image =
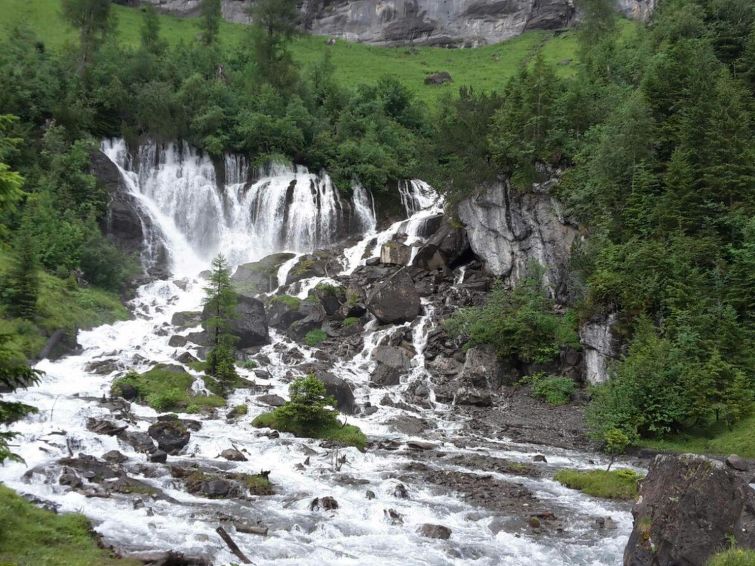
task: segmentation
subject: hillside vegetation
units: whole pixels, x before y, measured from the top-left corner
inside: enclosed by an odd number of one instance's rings
[[[565,76],[573,74],[576,64],[576,38],[573,32],[557,34],[544,31],[529,31],[521,36],[500,44],[474,49],[448,49],[424,47],[377,47],[339,40],[335,46],[327,46],[324,37],[307,35],[296,38],[290,47],[295,61],[304,68],[319,62],[326,51],[331,53],[337,80],[344,85],[372,84],[385,75],[395,76],[421,99],[434,104],[442,94],[456,91],[460,85],[468,85],[481,90],[501,89],[522,63],[529,60],[540,51],[546,60],[557,66],[558,73]],[[0,34],[7,34],[15,26],[26,26],[38,34],[49,48],[58,50],[75,43],[77,35],[61,18],[61,0],[3,0],[3,9],[0,13]],[[197,19],[160,15],[161,35],[172,47],[181,42],[191,43],[199,35]],[[113,5],[113,11],[117,20],[117,33],[120,43],[138,48],[142,15],[139,9]],[[220,34],[223,47],[231,52],[242,43],[248,33],[248,26],[224,21],[220,25]],[[452,76],[455,83],[439,86],[426,86],[423,79],[429,74],[447,70]],[[628,36],[637,24],[622,19],[622,28]]]

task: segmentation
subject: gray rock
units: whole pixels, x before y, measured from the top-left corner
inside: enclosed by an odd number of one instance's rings
[[[526,276],[529,264],[536,262],[545,267],[544,283],[554,297],[560,300],[567,300],[568,267],[572,246],[578,235],[577,228],[568,223],[562,213],[560,204],[541,187],[525,192],[515,190],[507,183],[500,183],[489,188],[476,196],[461,202],[458,208],[459,217],[466,228],[472,250],[484,262],[487,269],[494,275],[507,278],[515,284]]]
[[[237,347],[241,349],[267,344],[269,340],[267,318],[264,305],[260,300],[244,295],[239,295],[237,301],[235,312],[235,318],[231,321],[230,328],[231,333],[238,338]],[[205,323],[210,318],[210,314],[206,306],[202,316]],[[208,345],[207,342],[199,345]]]
[[[487,390],[464,387],[462,387],[457,390],[455,398],[455,403],[459,405],[470,405],[484,407],[493,406],[491,393]]]
[[[427,241],[418,251],[412,264],[430,271],[447,267],[452,269],[461,264],[470,254],[471,250],[466,231],[462,228],[452,226],[449,219],[444,215],[436,231],[429,237]]]
[[[315,511],[322,510],[326,511],[337,510],[339,506],[338,502],[334,498],[330,496],[326,496],[321,498],[316,498],[311,502],[310,506],[310,510]]]
[[[198,361],[199,361],[196,357],[189,352],[183,352],[182,354],[178,356],[177,361],[181,362],[183,364],[187,364],[194,363]]]
[[[445,47],[470,47],[499,42],[516,36],[529,29],[562,29],[577,21],[574,3],[568,0],[525,0],[514,3],[507,0],[455,0],[451,2],[441,2],[437,0],[392,0],[389,4],[382,0],[310,0],[300,3],[302,29],[317,35],[328,36],[327,45],[334,45],[338,38],[381,45],[418,44]],[[181,16],[197,16],[200,12],[200,0],[141,0],[153,4],[161,10]],[[618,0],[616,8],[629,17],[647,21],[655,6],[656,0]],[[225,19],[249,24],[248,9],[254,0],[221,0],[222,12]]]
[[[267,256],[259,261],[240,265],[232,276],[231,281],[236,291],[249,296],[270,292],[274,290],[278,287],[278,272],[281,265],[294,257],[294,254],[288,253],[278,253]]]
[[[378,364],[371,374],[370,381],[370,386],[375,387],[388,387],[400,384],[402,372],[398,369],[384,364]]]
[[[112,450],[105,453],[102,457],[104,461],[114,464],[120,464],[128,461],[128,457],[116,450]]]
[[[731,454],[726,458],[725,463],[731,468],[735,470],[746,472],[749,468],[748,462],[735,454]]]
[[[231,448],[232,449],[226,449],[221,452],[221,457],[227,460],[232,461],[240,462],[247,461],[247,458],[239,450]]]
[[[174,314],[171,319],[171,324],[179,328],[188,328],[197,326],[201,324],[201,319],[202,315],[201,312],[195,311],[181,311]]]
[[[120,424],[105,420],[93,418],[88,418],[86,425],[87,429],[97,434],[113,436],[117,435],[127,429],[127,425]]]
[[[670,566],[676,564],[691,566],[704,566],[713,554],[733,544],[740,548],[755,548],[755,493],[744,478],[721,462],[701,456],[687,454],[683,455],[659,455],[655,457],[641,486],[640,497],[633,509],[634,527],[624,554],[624,564],[632,566]]]
[[[405,370],[411,369],[411,356],[404,348],[391,346],[377,346],[372,353],[372,358],[379,363],[396,369]]]
[[[380,263],[390,265],[406,266],[410,264],[412,248],[396,241],[390,241],[382,246],[380,254]]]
[[[619,344],[612,331],[617,319],[616,313],[601,317],[597,317],[583,324],[579,332],[584,354],[585,378],[589,384],[597,384],[605,382],[608,378],[608,367],[611,361],[617,358],[619,354]]]
[[[157,450],[149,455],[149,461],[153,463],[166,463],[168,454],[162,450]]]
[[[139,431],[125,431],[119,435],[119,439],[133,447],[137,452],[148,453],[154,452],[157,448],[153,440],[149,434]]]
[[[169,420],[161,420],[151,425],[148,430],[148,435],[157,442],[159,449],[171,454],[176,454],[189,443],[191,434],[185,425],[177,419],[171,419]]]
[[[415,289],[413,280],[406,270],[400,270],[386,281],[376,285],[367,298],[366,307],[382,323],[400,323],[414,320],[419,314],[421,306],[420,298]]]
[[[170,347],[177,348],[184,347],[188,341],[187,337],[179,335],[173,335],[169,340],[168,344]]]
[[[447,540],[451,537],[452,532],[450,528],[441,525],[429,524],[423,524],[418,530],[418,534],[424,537],[436,539]]]
[[[498,389],[501,386],[503,377],[503,368],[498,358],[494,348],[486,345],[487,346],[476,346],[471,348],[466,352],[465,361],[459,379],[460,383],[465,387],[492,390]]]
[[[453,82],[452,76],[446,70],[441,72],[433,73],[425,77],[424,82],[427,85],[441,85]]]
[[[274,407],[279,407],[285,404],[286,400],[277,395],[271,394],[261,395],[256,398],[258,402]]]

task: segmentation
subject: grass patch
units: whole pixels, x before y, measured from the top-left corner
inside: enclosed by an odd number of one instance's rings
[[[732,548],[716,555],[708,562],[708,566],[755,566],[755,550]]]
[[[111,393],[115,396],[135,397],[137,401],[145,404],[160,412],[175,410],[182,410],[188,412],[199,412],[204,409],[220,407],[225,405],[224,399],[216,394],[207,396],[195,395],[191,388],[195,378],[182,369],[161,364],[144,373],[130,372],[125,376],[115,381],[112,386]]]
[[[639,446],[661,451],[721,455],[725,456],[733,453],[745,458],[755,459],[755,411],[750,416],[736,423],[730,431],[723,422],[702,431],[697,431],[664,439],[643,439],[638,442]]]
[[[19,566],[54,566],[62,564],[69,566],[137,566],[140,561],[113,558],[108,551],[98,547],[92,535],[90,524],[82,514],[57,514],[37,508],[9,489],[0,485],[0,564]]]
[[[540,375],[536,375],[525,379],[532,385],[532,394],[537,398],[541,399],[554,406],[559,406],[564,405],[570,402],[574,394],[576,389],[574,381],[571,378]]]
[[[244,404],[234,406],[229,412],[227,416],[233,418],[248,415],[248,407]]]
[[[642,476],[631,469],[621,469],[609,471],[601,470],[584,470],[562,469],[555,474],[554,479],[566,487],[579,490],[592,496],[610,499],[631,500],[636,498],[638,494],[638,483]]]
[[[366,446],[367,439],[363,432],[357,427],[352,425],[342,425],[338,423],[325,426],[318,429],[306,428],[293,424],[290,420],[282,417],[280,412],[277,408],[276,410],[266,413],[260,415],[253,420],[252,425],[259,428],[269,428],[283,432],[288,432],[300,437],[329,440],[341,443],[345,445],[354,446],[361,450]]]
[[[351,327],[359,324],[360,323],[360,319],[356,317],[348,317],[343,321],[342,326],[345,327]]]
[[[297,297],[292,296],[288,295],[276,295],[271,299],[271,303],[278,303],[283,304],[293,310],[298,310],[301,304],[301,300]]]
[[[328,338],[326,332],[321,329],[316,329],[307,333],[304,338],[304,342],[311,347],[315,347],[322,343],[322,342]]]
[[[71,279],[62,279],[40,270],[39,281],[38,313],[34,321],[15,319],[0,320],[0,332],[13,335],[12,345],[30,359],[35,357],[44,347],[49,336],[59,329],[67,330],[72,333],[77,329],[90,329],[100,325],[128,319],[129,313],[117,294],[93,287],[81,288]],[[0,279],[9,267],[11,261],[9,256],[0,251]]]

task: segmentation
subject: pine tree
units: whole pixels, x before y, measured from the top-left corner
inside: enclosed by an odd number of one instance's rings
[[[72,26],[79,31],[81,56],[80,71],[84,70],[89,64],[94,53],[114,26],[114,21],[111,11],[111,0],[63,0],[62,11],[64,19]]]
[[[141,39],[141,45],[144,50],[155,55],[160,55],[166,48],[166,42],[160,38],[160,21],[156,9],[151,4],[143,8],[143,18],[140,31]]]
[[[214,46],[218,41],[220,24],[222,19],[221,0],[202,0],[200,8],[201,16],[199,24],[201,31],[200,39],[203,45],[208,46]]]
[[[293,60],[288,50],[288,43],[298,32],[298,26],[299,14],[296,0],[259,0],[250,8],[250,15],[256,25],[254,31],[254,41],[255,59],[261,79],[279,88],[284,88],[291,85],[295,79],[295,72]]]
[[[228,384],[238,377],[235,370],[234,347],[235,337],[230,333],[231,323],[236,316],[235,311],[237,296],[232,286],[230,278],[230,271],[226,260],[221,253],[213,259],[209,285],[205,290],[206,294],[205,303],[205,312],[209,315],[206,321],[206,327],[211,336],[212,347],[207,359],[207,374],[217,378],[223,383]]]
[[[0,390],[14,390],[31,386],[38,382],[41,374],[27,364],[23,356],[14,351],[10,344],[11,336],[6,334],[0,334]],[[9,424],[19,419],[25,414],[36,410],[31,407],[21,403],[0,401],[0,424]],[[7,460],[22,461],[22,459],[11,452],[7,443],[17,435],[12,432],[0,432],[0,464]]]
[[[11,316],[32,320],[37,311],[37,303],[39,291],[39,280],[37,274],[37,260],[30,231],[24,228],[17,241],[17,256],[14,264],[7,277],[7,288],[6,292],[7,310]]]

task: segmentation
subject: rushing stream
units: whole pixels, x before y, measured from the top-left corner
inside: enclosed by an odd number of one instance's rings
[[[402,184],[399,191],[409,218],[377,234],[372,195],[357,186],[350,203],[344,203],[326,175],[315,175],[299,168],[276,167],[251,178],[242,159],[226,158],[225,192],[217,193],[214,164],[187,148],[144,148],[136,161],[129,158],[122,142],[106,142],[102,149],[121,169],[128,190],[141,201],[170,256],[174,281],[155,281],[140,288],[131,306],[135,318],[78,334],[83,353],[37,365],[45,374],[40,385],[8,396],[37,407],[40,412],[12,426],[20,435],[15,449],[27,462],[0,467],[0,481],[16,490],[59,505],[62,511],[80,511],[90,518],[106,543],[126,551],[169,550],[209,557],[216,565],[239,562],[214,531],[223,519],[231,517],[270,528],[267,537],[227,530],[254,564],[434,564],[541,564],[618,565],[632,524],[626,505],[598,500],[562,487],[549,478],[558,467],[590,468],[604,463],[598,455],[516,444],[504,438],[476,438],[463,435],[463,421],[449,405],[437,404],[430,395],[431,408],[414,407],[412,413],[434,424],[418,438],[397,432],[387,422],[407,412],[400,408],[383,406],[373,415],[348,417],[375,442],[393,440],[398,449],[328,449],[315,441],[284,434],[272,439],[249,424],[255,416],[270,409],[250,390],[237,390],[228,400],[228,408],[246,402],[250,414],[230,424],[223,408],[215,416],[179,415],[202,421],[181,456],[170,456],[168,463],[202,463],[252,474],[268,469],[276,492],[272,496],[222,500],[203,499],[184,492],[162,464],[149,464],[145,456],[116,438],[87,431],[86,418],[113,418],[103,399],[120,370],[104,376],[86,371],[94,361],[113,358],[120,367],[144,371],[157,362],[174,364],[182,349],[168,346],[170,335],[200,330],[175,330],[170,326],[173,313],[201,309],[204,281],[199,274],[219,250],[236,266],[283,250],[301,254],[336,243],[348,229],[361,231],[361,240],[343,251],[343,274],[352,273],[366,257],[378,255],[381,244],[403,230],[409,244],[417,240],[422,219],[441,210],[441,202],[429,186],[418,181]],[[504,527],[507,518],[494,511],[469,504],[452,491],[428,483],[405,471],[418,462],[435,470],[476,474],[522,485],[564,517],[560,532],[522,532]],[[60,484],[44,469],[70,452],[99,456],[116,449],[129,457],[128,474],[162,490],[167,497],[135,505],[135,496],[89,497]],[[415,351],[410,378],[422,377],[428,332],[437,324],[432,305],[425,303],[423,316],[406,325],[379,327],[374,320],[364,330],[364,350],[336,363],[332,372],[354,384],[357,403],[378,406],[385,393],[400,401],[407,381],[388,389],[369,389],[372,349],[387,335],[409,326]],[[271,343],[260,352],[271,360],[268,393],[287,397],[287,352],[299,350],[305,361],[314,359],[315,351],[271,330]],[[535,453],[547,456],[537,477],[487,472],[465,463],[465,458],[484,457],[531,464]],[[425,539],[416,532],[423,523],[442,524],[453,531],[450,540]],[[145,431],[157,415],[150,407],[131,405],[137,420],[132,429]],[[313,498],[331,495],[340,505],[336,511],[309,510]],[[217,456],[232,445],[246,454],[247,462],[226,462]],[[594,518],[611,516],[617,527],[598,533]],[[411,449],[407,441],[433,442],[431,449]],[[302,298],[320,279],[315,279],[297,287]],[[410,498],[394,496],[398,483],[405,485]],[[280,267],[279,282],[283,282],[292,261]],[[388,509],[396,512],[403,521],[388,520]],[[200,374],[194,371],[197,391],[203,387]],[[464,268],[457,268],[457,281],[463,280]],[[241,375],[254,379],[252,371],[240,370]]]

